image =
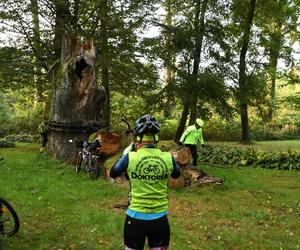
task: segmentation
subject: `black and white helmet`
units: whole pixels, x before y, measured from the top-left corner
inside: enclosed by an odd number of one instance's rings
[[[141,117],[135,122],[134,134],[137,136],[143,136],[144,134],[148,134],[153,135],[158,134],[160,130],[160,125],[159,123],[154,116],[149,115],[145,115]]]

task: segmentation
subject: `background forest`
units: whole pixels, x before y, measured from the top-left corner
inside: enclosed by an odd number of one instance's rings
[[[184,188],[170,190],[168,197],[170,203],[171,249],[300,249],[300,202],[299,198],[300,158],[300,0],[43,0],[0,0],[0,194],[12,204],[20,218],[20,230],[16,236],[8,238],[0,235],[0,249],[49,249],[124,249],[121,230],[124,223],[124,211],[120,206],[128,203],[129,187],[105,179],[102,171],[98,180],[90,181],[83,170],[75,175],[71,159],[77,156],[77,149],[68,140],[87,137],[89,131],[83,131],[86,122],[95,121],[115,132],[125,132],[126,126],[120,121],[125,116],[132,126],[137,118],[147,113],[155,116],[161,123],[160,148],[165,151],[177,150],[177,141],[188,124],[193,124],[198,117],[204,120],[203,134],[206,146],[200,148],[197,169],[223,180],[223,185],[200,185],[192,181],[184,182]],[[93,78],[76,72],[77,54],[65,45],[75,40],[89,45],[83,55],[94,60],[90,66]],[[95,93],[89,93],[90,101],[83,112],[74,112],[86,99],[77,100],[75,85],[80,86],[87,78]],[[41,153],[39,125],[46,119],[50,127],[46,153]],[[119,154],[105,160],[104,168],[110,168]],[[91,102],[97,93],[100,102]]]
[[[27,134],[33,137],[38,134],[37,127],[48,114],[52,90],[51,77],[51,70],[60,58],[62,49],[62,37],[65,32],[84,41],[93,38],[97,51],[97,84],[104,87],[108,98],[107,102],[103,104],[108,112],[104,118],[112,131],[122,130],[120,123],[121,117],[126,116],[131,123],[142,114],[149,113],[156,115],[163,125],[161,135],[163,139],[178,139],[187,123],[193,123],[198,116],[207,121],[204,133],[206,140],[226,140],[248,142],[252,140],[285,139],[299,138],[300,116],[300,87],[299,83],[300,71],[299,24],[300,0],[274,0],[231,0],[166,0],[162,1],[148,0],[93,1],[87,0],[2,0],[0,4],[1,31],[0,62],[0,137],[16,134],[22,135]]]

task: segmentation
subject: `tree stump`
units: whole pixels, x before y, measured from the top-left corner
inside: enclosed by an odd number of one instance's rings
[[[53,157],[65,160],[72,160],[76,155],[76,149],[73,144],[68,143],[69,139],[86,139],[91,133],[107,126],[107,123],[103,117],[106,99],[106,94],[104,88],[98,87],[96,81],[96,49],[93,44],[93,40],[89,40],[86,44],[75,38],[71,37],[65,34],[63,38],[62,47],[61,64],[54,67],[52,75],[52,92],[51,107],[48,124],[49,128],[49,132],[47,150]]]

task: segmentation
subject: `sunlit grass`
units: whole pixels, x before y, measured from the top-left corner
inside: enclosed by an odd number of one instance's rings
[[[17,148],[0,149],[0,156],[4,157],[4,161],[0,162],[0,195],[12,203],[20,217],[21,227],[18,234],[10,238],[5,239],[5,249],[99,249],[110,250],[123,249],[123,224],[125,216],[124,210],[112,208],[116,204],[126,204],[128,190],[101,178],[96,181],[89,180],[86,173],[82,172],[77,175],[71,166],[61,162],[50,160],[47,156],[38,154],[38,145],[32,144],[17,144]],[[178,190],[170,190],[169,196],[170,204],[171,248],[176,250],[197,249],[300,249],[300,172],[242,168],[226,169],[201,166],[203,170],[211,174],[225,179],[225,186],[215,186],[199,187],[193,186]]]

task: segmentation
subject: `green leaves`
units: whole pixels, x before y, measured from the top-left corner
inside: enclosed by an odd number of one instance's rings
[[[267,152],[259,151],[253,148],[244,149],[240,149],[235,147],[217,146],[208,146],[202,149],[201,150],[201,161],[206,162],[210,164],[214,164],[226,166],[234,166],[253,167],[257,167],[273,169],[288,170],[300,170],[300,155],[297,151],[279,152]]]
[[[0,148],[15,147],[15,143],[4,139],[0,139]]]

